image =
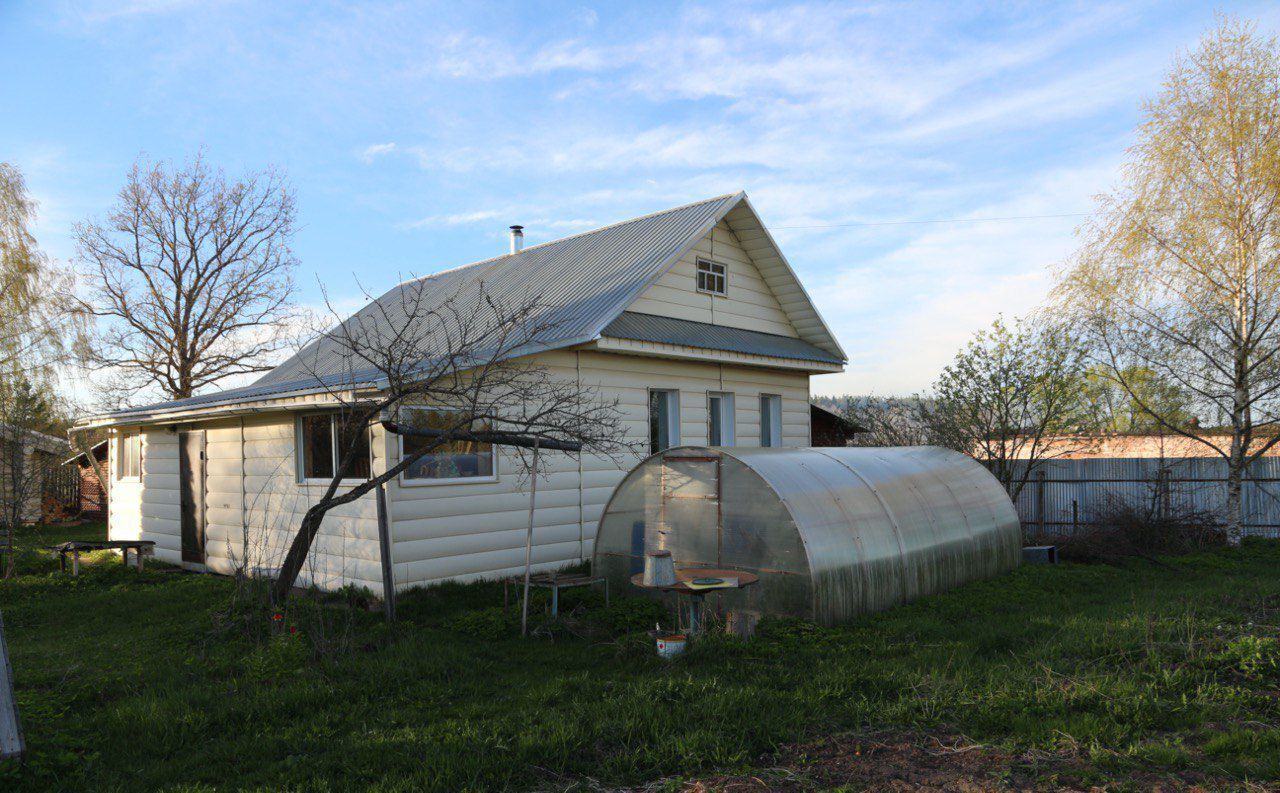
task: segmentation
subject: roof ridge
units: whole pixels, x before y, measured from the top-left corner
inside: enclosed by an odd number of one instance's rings
[[[417,277],[404,280],[397,284],[393,288],[478,266],[488,264],[533,250],[571,240],[628,224],[683,210],[691,207],[723,200],[728,198],[745,196],[744,189],[723,194],[652,212],[601,226],[524,248],[517,254],[508,253],[437,271]]]

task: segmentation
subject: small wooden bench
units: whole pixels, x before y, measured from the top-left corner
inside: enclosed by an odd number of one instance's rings
[[[65,573],[67,556],[72,556],[73,575],[78,575],[80,567],[80,553],[108,549],[117,549],[121,551],[123,563],[128,566],[130,550],[135,553],[137,571],[142,572],[144,556],[153,555],[155,542],[144,540],[71,540],[49,548],[59,554],[60,570]]]

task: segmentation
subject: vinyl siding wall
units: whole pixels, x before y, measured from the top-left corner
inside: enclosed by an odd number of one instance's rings
[[[734,392],[737,445],[759,445],[759,394],[777,394],[783,397],[783,444],[802,447],[809,444],[808,374],[582,351],[546,353],[537,359],[552,371],[619,400],[629,439],[641,445],[643,454],[625,456],[616,461],[597,455],[584,455],[581,461],[564,453],[543,453],[541,466],[546,475],[539,479],[533,553],[535,569],[551,569],[591,557],[597,522],[618,481],[648,453],[648,389],[680,390],[680,444],[706,444],[708,436],[707,391]],[[516,461],[510,453],[499,451],[498,482],[430,485],[394,485],[389,489],[394,541],[393,556],[398,587],[406,587],[448,579],[468,580],[513,574],[523,569],[529,502],[528,484],[517,482]],[[393,462],[398,459],[399,449],[393,439],[391,453]]]
[[[119,435],[111,437],[109,458],[112,462],[109,524],[112,540],[142,539],[155,541],[155,557],[166,562],[179,563],[181,550],[177,435],[165,428],[154,427],[141,430],[141,473],[138,478],[120,479],[118,464],[120,458]]]
[[[591,556],[598,519],[616,484],[648,451],[648,389],[680,391],[680,444],[706,444],[708,436],[707,391],[735,393],[736,445],[759,445],[759,394],[779,394],[783,400],[783,445],[809,445],[808,377],[806,373],[588,351],[560,351],[537,356],[539,363],[562,377],[619,399],[629,438],[641,446],[642,453],[613,460],[596,455],[543,454],[535,520],[533,559],[537,570],[553,569]],[[298,482],[295,425],[300,404],[295,409],[232,419],[178,425],[179,430],[204,429],[207,443],[206,568],[220,573],[268,571],[278,568],[306,509],[323,493],[323,485]],[[499,451],[497,482],[429,484],[388,484],[395,578],[400,589],[434,582],[498,577],[522,571],[529,502],[528,483],[518,481],[517,462],[510,451]],[[142,481],[114,481],[111,502],[113,535],[156,540],[158,558],[179,564],[181,549],[177,432],[159,428],[144,430]],[[350,583],[378,590],[381,585],[375,502],[372,494],[330,512],[314,545],[312,561],[298,583],[333,588]],[[399,440],[378,428],[372,437],[374,471],[399,461]]]
[[[628,307],[629,311],[651,314],[764,332],[798,338],[799,335],[735,234],[722,220],[712,231],[700,241]],[[703,257],[727,265],[727,296],[717,296],[698,292],[696,288],[696,260]]]
[[[189,426],[206,432],[206,567],[217,572],[230,573],[240,568],[250,572],[270,572],[279,568],[307,509],[321,497],[326,486],[298,481],[295,428],[298,412],[268,414]],[[313,584],[330,589],[349,584],[378,588],[381,580],[377,535],[376,503],[372,492],[357,501],[337,507],[327,515],[312,546],[312,553],[298,580],[301,587]],[[382,428],[374,427],[371,445],[375,470],[385,466]]]

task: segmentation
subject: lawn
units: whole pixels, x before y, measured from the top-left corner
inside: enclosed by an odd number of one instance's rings
[[[594,594],[566,598],[578,617],[556,627],[555,637],[523,641],[511,633],[514,611],[502,611],[500,586],[454,586],[404,596],[401,623],[389,630],[374,613],[311,605],[293,609],[273,635],[271,613],[250,607],[229,608],[235,585],[227,578],[179,573],[152,563],[141,576],[107,554],[94,555],[79,579],[57,573],[55,562],[31,550],[22,555],[19,578],[0,583],[0,597],[29,751],[25,764],[0,764],[0,788],[22,790],[480,790],[640,784],[668,777],[760,772],[787,757],[803,767],[794,747],[822,736],[946,735],[1021,756],[1072,758],[1071,772],[1081,784],[1134,774],[1201,775],[1218,782],[1280,781],[1280,542],[1250,541],[1243,548],[1120,566],[1035,566],[832,630],[795,620],[767,621],[750,643],[716,637],[670,664],[657,659],[642,633],[624,633],[653,620],[652,605],[640,600],[603,608]],[[47,528],[22,538],[32,548],[61,538]],[[61,535],[85,536],[101,527],[83,527]],[[1044,774],[1063,770],[1047,760]]]

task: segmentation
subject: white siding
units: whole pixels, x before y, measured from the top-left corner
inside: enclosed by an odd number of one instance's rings
[[[278,569],[307,509],[323,494],[323,485],[299,483],[296,470],[295,413],[275,413],[190,426],[206,431],[207,456],[206,541],[206,565],[217,572],[230,573],[237,570]],[[376,507],[372,493],[355,502],[335,508],[327,516],[312,546],[312,555],[299,578],[299,586],[314,584],[331,589],[347,584],[378,588],[381,580],[377,538]],[[376,428],[372,445],[376,466],[381,467],[381,428]]]
[[[467,580],[511,574],[522,570],[529,503],[528,487],[516,482],[515,462],[509,453],[499,453],[499,481],[468,484],[394,486],[389,490],[395,542],[393,553],[397,583],[401,588],[445,579]],[[707,391],[735,393],[737,445],[753,446],[759,443],[758,397],[761,392],[783,396],[783,443],[789,446],[809,445],[808,374],[584,351],[545,353],[537,360],[560,375],[599,389],[607,398],[618,397],[629,438],[648,450],[648,388],[679,389],[681,444],[706,444],[708,430]],[[616,461],[597,455],[585,455],[580,463],[572,456],[555,452],[542,455],[545,476],[539,479],[533,558],[537,569],[550,569],[591,557],[598,518],[618,482],[642,457],[629,455]]]
[[[297,482],[294,426],[296,412],[280,412],[183,425],[179,429],[204,429],[207,443],[206,567],[220,573],[278,567],[306,509],[320,496],[324,486]],[[400,588],[449,579],[492,578],[522,570],[529,499],[527,483],[519,483],[511,451],[499,453],[499,481],[440,485],[388,485],[395,577]],[[628,435],[648,452],[648,388],[679,389],[681,444],[707,443],[707,391],[734,393],[737,445],[759,445],[759,394],[780,394],[783,399],[783,444],[802,447],[809,444],[807,373],[592,351],[561,351],[541,354],[537,361],[558,375],[619,399]],[[631,455],[616,461],[596,455],[574,456],[544,452],[536,513],[533,558],[537,569],[553,569],[591,556],[598,519],[616,484],[642,457]],[[146,430],[142,482],[114,482],[111,500],[113,535],[157,540],[159,558],[179,563],[181,546],[178,492],[178,434],[167,429]],[[333,588],[352,582],[379,591],[381,578],[374,497],[370,495],[331,512],[313,546],[312,561],[299,582]],[[372,445],[375,471],[399,460],[397,441],[376,427]]]
[[[177,436],[164,428],[142,428],[141,436],[142,458],[141,476],[135,479],[119,479],[119,435],[112,436],[110,454],[112,483],[109,502],[111,539],[119,540],[138,539],[155,541],[155,558],[172,563],[180,563],[180,515],[178,484]]]
[[[751,257],[743,248],[734,232],[722,221],[627,308],[632,311],[747,329],[798,338],[798,334],[770,287],[766,284]],[[718,296],[698,292],[696,286],[696,262],[697,258],[705,258],[728,265],[728,296]]]

